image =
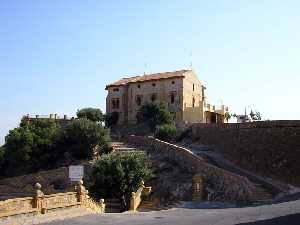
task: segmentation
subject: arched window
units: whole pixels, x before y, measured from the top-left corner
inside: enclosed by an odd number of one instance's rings
[[[192,107],[195,107],[195,98],[193,96],[192,103]]]

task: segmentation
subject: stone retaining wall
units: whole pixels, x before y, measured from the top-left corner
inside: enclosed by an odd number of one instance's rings
[[[300,165],[298,161],[300,157],[300,120],[295,121],[264,121],[247,123],[233,124],[193,124],[191,128],[193,141],[210,146],[223,153],[228,158],[237,164],[249,170],[281,180],[289,182],[295,185],[300,185]]]
[[[201,158],[194,154],[186,148],[181,147],[156,139],[152,137],[138,136],[131,135],[124,138],[124,141],[128,143],[133,144],[138,148],[148,151],[158,151],[171,161],[173,161],[180,165],[184,169],[196,174],[199,173],[203,174],[205,186],[213,190],[212,200],[216,200],[237,201],[239,202],[251,200],[255,189],[254,185],[245,178],[231,173],[211,165],[207,163]]]

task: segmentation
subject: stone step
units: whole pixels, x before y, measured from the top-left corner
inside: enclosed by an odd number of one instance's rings
[[[155,203],[151,201],[149,201],[146,200],[142,201],[140,205],[137,210],[137,211],[142,212],[157,211],[160,209],[155,205]]]
[[[108,213],[120,213],[121,211],[121,203],[119,199],[106,199],[106,202],[105,200],[106,207],[105,212]]]

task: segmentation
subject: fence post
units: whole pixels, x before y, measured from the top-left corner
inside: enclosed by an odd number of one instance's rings
[[[41,186],[42,187],[40,183],[36,183],[35,186],[36,192],[34,200],[35,202],[35,207],[37,208],[37,212],[43,214],[47,213],[46,212],[46,206],[44,200],[44,194],[41,190]]]

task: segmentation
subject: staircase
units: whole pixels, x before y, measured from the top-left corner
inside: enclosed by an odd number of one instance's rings
[[[274,198],[274,196],[270,193],[271,192],[262,186],[264,185],[259,184],[255,184],[256,189],[255,187],[254,197],[255,202],[260,203],[269,202],[273,200]]]
[[[121,201],[118,199],[106,199],[105,203],[106,205],[105,209],[105,213],[120,213],[121,211]]]
[[[156,207],[155,203],[150,200],[143,200],[137,210],[139,212],[144,212],[155,211],[159,210],[157,206]]]
[[[105,206],[103,198],[100,202],[100,203],[95,201],[91,198],[88,195],[87,197],[83,204],[81,205],[85,208],[89,210],[94,213],[104,213],[105,211]]]

